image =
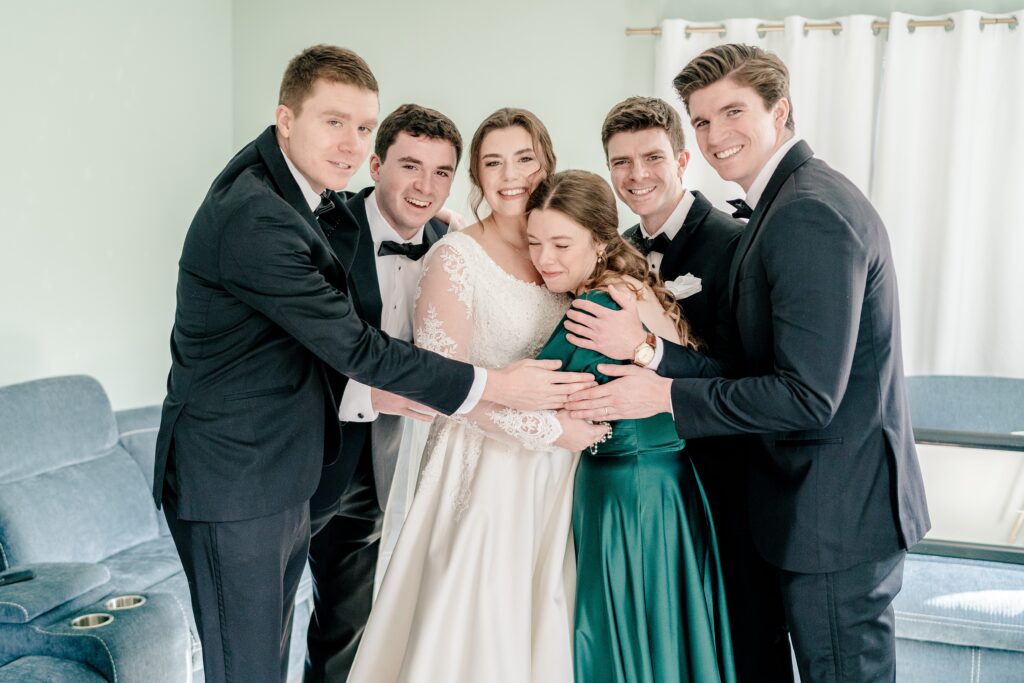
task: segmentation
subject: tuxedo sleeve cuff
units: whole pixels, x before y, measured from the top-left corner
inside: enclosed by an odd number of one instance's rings
[[[349,379],[343,394],[339,410],[339,419],[344,422],[371,422],[377,418],[378,414],[373,408],[371,397],[371,387]]]
[[[479,367],[474,367],[474,381],[466,398],[454,414],[456,415],[468,413],[476,407],[483,395],[487,380],[487,373],[486,369]]]

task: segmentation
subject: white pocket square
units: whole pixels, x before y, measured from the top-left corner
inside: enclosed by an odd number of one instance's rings
[[[702,288],[701,279],[689,273],[688,273],[665,283],[665,287],[667,288],[676,300],[681,300],[700,292]]]

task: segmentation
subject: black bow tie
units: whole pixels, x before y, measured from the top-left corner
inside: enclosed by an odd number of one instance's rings
[[[731,214],[733,218],[744,219],[750,219],[753,213],[752,208],[748,205],[744,199],[735,199],[733,200],[727,200],[727,203],[734,207],[735,211]]]
[[[646,258],[651,252],[666,253],[671,243],[671,241],[665,233],[659,233],[655,237],[651,238],[643,234],[643,229],[640,227],[634,235],[633,244]]]
[[[320,195],[321,199],[320,203],[313,211],[315,217],[319,218],[322,215],[334,209],[335,205],[330,196],[330,190],[326,190]]]
[[[397,255],[406,257],[414,261],[418,260],[426,254],[431,245],[426,239],[420,244],[406,243],[402,243],[391,241],[383,241],[380,245],[377,254],[381,256]]]

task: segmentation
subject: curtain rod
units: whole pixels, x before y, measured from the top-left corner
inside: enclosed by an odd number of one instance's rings
[[[907,25],[908,32],[913,32],[916,28],[935,27],[941,27],[951,31],[955,26],[953,18],[933,20],[908,20]],[[989,25],[1007,24],[1013,30],[1019,25],[1016,17],[982,17],[979,22],[979,28]],[[684,31],[687,35],[697,33],[726,33],[726,27],[720,24],[703,26],[687,26]],[[819,23],[808,22],[804,24],[804,31],[821,30],[841,31],[844,27],[839,21]],[[660,36],[662,32],[658,26],[650,28],[626,28],[624,33],[628,36],[636,36],[647,35]],[[786,25],[779,23],[775,24],[759,24],[757,28],[758,33],[784,31]],[[889,21],[873,21],[871,26],[873,31],[888,30],[890,26]]]

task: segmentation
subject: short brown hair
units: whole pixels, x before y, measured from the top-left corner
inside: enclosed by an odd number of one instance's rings
[[[290,60],[283,75],[279,95],[279,104],[287,106],[297,115],[301,112],[302,105],[312,91],[317,80],[324,79],[333,82],[353,85],[374,93],[379,93],[378,84],[367,63],[353,51],[332,45],[320,44],[306,49]]]
[[[478,212],[483,199],[479,178],[480,154],[482,143],[487,134],[493,131],[518,126],[524,129],[532,138],[536,153],[539,157],[541,168],[545,175],[555,172],[556,158],[550,136],[544,124],[530,111],[518,108],[502,108],[489,115],[478,127],[471,141],[470,150],[469,174],[472,187],[470,203],[474,216],[481,223]]]
[[[605,245],[604,258],[599,260],[594,270],[582,286],[587,290],[601,288],[620,280],[622,276],[628,276],[648,286],[673,322],[683,345],[697,349],[697,342],[691,335],[687,321],[683,318],[674,298],[664,285],[658,273],[651,270],[645,257],[619,234],[617,207],[614,193],[606,181],[595,173],[579,170],[570,170],[547,176],[530,195],[526,209],[527,215],[536,210],[552,210],[560,212],[587,230],[596,243]],[[641,291],[627,281],[626,286],[639,298]]]
[[[781,98],[786,98],[790,104],[786,128],[795,130],[792,103],[789,92],[789,78],[788,69],[779,57],[772,53],[757,47],[741,44],[725,44],[708,49],[690,61],[674,79],[673,84],[677,92],[689,111],[689,98],[695,92],[725,78],[731,78],[739,84],[753,88],[763,100],[766,109],[771,109]]]
[[[618,103],[608,112],[603,123],[601,135],[605,153],[607,158],[609,140],[617,133],[638,131],[656,128],[663,129],[668,136],[674,154],[679,154],[685,147],[685,139],[680,117],[673,107],[660,98],[635,96]]]
[[[413,104],[403,104],[387,116],[379,126],[376,138],[374,152],[381,161],[385,160],[388,149],[392,146],[399,133],[404,132],[414,137],[424,137],[445,140],[453,145],[456,155],[456,166],[461,157],[462,138],[455,124],[446,116],[436,110]]]

